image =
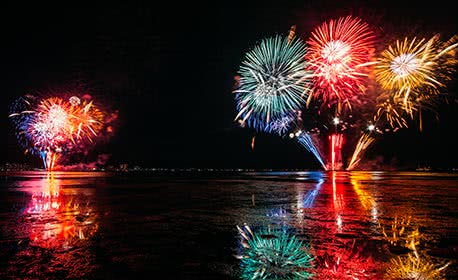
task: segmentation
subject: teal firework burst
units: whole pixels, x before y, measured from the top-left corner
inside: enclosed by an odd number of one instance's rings
[[[294,117],[296,111],[301,109],[307,100],[311,83],[311,72],[306,71],[307,65],[304,58],[306,53],[306,46],[301,40],[295,37],[289,38],[286,36],[277,35],[263,40],[251,50],[246,53],[245,59],[242,63],[238,72],[240,77],[236,88],[234,91],[237,104],[238,113],[235,119],[244,125],[254,128],[259,131],[270,132],[269,124],[286,116],[290,116]]]
[[[242,237],[242,243],[244,250],[242,254],[237,256],[241,261],[242,272],[241,279],[310,279],[313,275],[310,271],[312,266],[311,262],[314,258],[307,252],[308,246],[299,240],[293,235],[281,230],[266,229],[253,233],[249,227],[245,224],[244,229],[238,227],[240,233]]]

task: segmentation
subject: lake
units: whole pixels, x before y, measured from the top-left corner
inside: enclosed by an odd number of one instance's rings
[[[118,173],[101,172],[26,171],[0,173],[0,279],[302,279],[458,279],[458,174],[441,172],[310,171],[298,172],[133,172]]]

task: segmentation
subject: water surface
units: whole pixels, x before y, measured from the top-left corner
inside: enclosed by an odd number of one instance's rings
[[[103,172],[56,172],[50,173],[35,171],[2,174],[0,186],[0,279],[250,279],[256,275],[279,279],[295,279],[301,276],[311,279],[405,279],[457,279],[458,233],[458,175],[450,173],[412,172],[314,172],[176,173],[129,173],[115,174]],[[308,256],[300,260],[296,256]]]

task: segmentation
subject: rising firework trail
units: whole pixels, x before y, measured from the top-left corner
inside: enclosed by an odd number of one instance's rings
[[[342,155],[343,135],[341,134],[333,134],[329,136],[329,137],[331,145],[330,146],[330,153],[331,157],[330,166],[331,167],[327,169],[333,170],[337,170],[341,168],[342,162]]]
[[[297,140],[299,144],[306,148],[310,153],[314,155],[317,160],[324,169],[327,170],[326,164],[324,163],[323,158],[316,142],[317,141],[313,139],[311,133],[299,131],[294,134],[290,134],[290,138],[296,137]]]
[[[18,140],[28,153],[39,155],[42,159],[44,168],[50,170],[54,169],[61,155],[66,155],[88,149],[91,144],[94,144],[95,139],[101,136],[101,132],[107,132],[111,131],[111,127],[107,126],[110,121],[107,114],[97,107],[90,96],[86,95],[82,98],[74,95],[67,99],[55,96],[46,97],[42,99],[31,95],[27,95],[17,99],[11,107],[11,112],[9,116],[15,127]]]
[[[347,170],[351,170],[358,164],[361,159],[362,156],[365,151],[375,140],[375,138],[370,134],[366,133],[362,134],[357,143],[351,159],[347,167]]]

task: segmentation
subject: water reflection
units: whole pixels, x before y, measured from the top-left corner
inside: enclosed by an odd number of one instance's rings
[[[236,279],[241,278],[312,279],[458,279],[457,252],[458,175],[335,171],[331,172],[294,172],[275,174],[269,172],[251,175],[211,176],[201,178],[196,175],[182,178],[123,174],[104,177],[90,173],[44,173],[8,174],[0,183],[0,279],[143,279],[145,275],[155,279],[167,274],[166,279]]]
[[[99,217],[93,206],[94,188],[79,188],[83,181],[79,178],[67,178],[62,174],[50,171],[23,181],[17,181],[16,186],[17,190],[23,193],[26,200],[9,235],[11,240],[19,240],[12,247],[10,253],[9,264],[3,273],[7,275],[20,275],[22,279],[59,279],[68,278],[75,279],[88,276],[96,268],[95,255],[91,248],[91,239],[99,230]]]
[[[406,212],[401,214],[396,213],[389,227],[381,225],[384,238],[389,245],[389,254],[391,258],[384,274],[385,279],[446,279],[446,269],[452,262],[435,257],[429,256],[425,249],[429,240],[422,235],[416,223],[413,214]]]
[[[319,250],[315,252],[317,254],[316,269],[316,277],[312,279],[380,279],[377,271],[378,265],[371,253],[364,250],[365,243],[353,239],[353,240],[343,243],[344,244],[337,243],[332,247],[328,248],[328,250]]]
[[[284,229],[275,229],[270,227],[258,229],[254,231],[246,224],[242,227],[237,226],[240,237],[241,250],[236,257],[241,260],[241,267],[242,271],[241,276],[242,279],[308,279],[313,275],[310,270],[313,257],[308,253],[306,244],[301,241]]]
[[[56,179],[54,173],[50,170],[37,186],[27,189],[31,193],[31,199],[24,212],[24,222],[29,229],[29,236],[31,241],[31,245],[46,248],[66,248],[74,246],[79,242],[93,235],[98,230],[97,216],[89,202],[81,200],[82,196],[77,198],[61,189],[60,183],[60,179]]]
[[[452,263],[442,261],[434,260],[430,257],[426,255],[420,255],[416,252],[414,253],[410,253],[404,256],[399,256],[392,258],[384,276],[386,280],[387,279],[418,279],[420,280],[425,279],[432,280],[447,279],[445,269]]]
[[[411,221],[412,217],[410,214],[406,214],[398,216],[396,213],[395,216],[390,226],[380,225],[385,240],[389,242],[391,251],[396,253],[396,248],[405,248],[411,250],[415,250],[417,245],[419,245],[420,241],[420,235],[419,231],[418,226],[413,225]]]
[[[363,209],[371,212],[372,220],[373,224],[378,223],[378,212],[377,205],[374,198],[372,194],[361,187],[361,182],[364,181],[370,180],[372,175],[365,173],[352,173],[349,178],[354,191],[356,194],[360,202]]]
[[[239,255],[242,279],[410,279],[444,279],[452,262],[443,258],[430,256],[427,249],[432,247],[431,236],[423,235],[420,228],[431,228],[432,223],[423,217],[420,222],[415,219],[415,206],[408,200],[398,205],[390,200],[379,202],[383,197],[379,194],[383,185],[380,181],[384,176],[375,172],[339,172],[334,171],[314,174],[290,183],[293,187],[294,193],[290,202],[277,199],[281,194],[272,187],[272,208],[264,206],[266,213],[263,219],[249,221],[259,230],[253,232],[248,226],[238,227],[240,242]],[[300,253],[307,256],[306,266],[299,263],[293,267]],[[305,272],[294,277],[281,269],[289,268],[292,273]],[[287,239],[295,249],[278,243]],[[253,204],[253,211],[259,213],[259,207]],[[404,193],[395,198],[402,201]]]

